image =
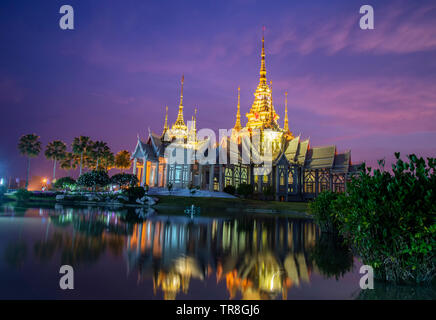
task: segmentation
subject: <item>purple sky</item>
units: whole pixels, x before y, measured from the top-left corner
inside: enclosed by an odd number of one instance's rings
[[[336,144],[339,152],[352,149],[352,162],[366,161],[373,165],[377,159],[385,157],[389,163],[395,151],[434,157],[436,152],[436,5],[434,1],[263,1],[244,0],[158,1],[46,1],[2,0],[0,11],[0,175],[25,176],[25,158],[19,155],[16,146],[21,134],[34,133],[39,134],[44,145],[51,140],[60,139],[70,144],[74,136],[89,135],[95,140],[106,140],[114,152],[124,149],[132,151],[138,134],[145,139],[149,127],[160,134],[163,126],[165,105],[169,106],[169,122],[175,122],[180,92],[180,76],[185,75],[185,120],[190,117],[198,106],[198,128],[231,128],[234,124],[237,96],[237,86],[241,86],[241,111],[244,126],[258,81],[262,25],[266,27],[265,35],[267,78],[273,81],[273,95],[281,126],[284,112],[284,91],[288,90],[289,125],[294,134],[310,137],[312,146]],[[75,8],[75,31],[64,31],[59,28],[59,7],[68,3]],[[375,12],[375,30],[362,31],[359,27],[359,7],[364,4],[372,4]],[[42,155],[32,163],[32,175],[50,176],[53,164]],[[68,174],[59,170],[58,177]]]

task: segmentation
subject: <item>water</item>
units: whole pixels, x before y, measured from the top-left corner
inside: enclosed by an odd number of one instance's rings
[[[414,289],[376,284],[376,289],[370,292],[361,290],[359,286],[359,270],[361,263],[341,241],[321,235],[315,224],[309,220],[269,216],[236,215],[216,218],[199,216],[193,219],[180,215],[149,211],[135,212],[135,209],[113,210],[92,207],[86,208],[76,208],[57,206],[53,208],[26,208],[14,207],[9,204],[0,207],[0,299],[222,299],[359,299],[436,298],[434,287]],[[60,290],[59,285],[59,267],[65,263],[74,267],[74,290]],[[142,218],[136,218],[139,212]]]

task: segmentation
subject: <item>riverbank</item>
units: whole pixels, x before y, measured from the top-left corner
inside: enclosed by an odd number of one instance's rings
[[[284,215],[299,218],[312,218],[308,213],[308,203],[302,202],[289,202],[267,201],[244,199],[233,197],[226,198],[222,197],[206,197],[163,195],[153,195],[153,198],[157,198],[157,203],[150,206],[158,212],[163,211],[170,212],[176,215],[184,214],[184,209],[193,205],[200,208],[202,216],[231,216],[235,214],[260,215]],[[56,197],[49,197],[31,196],[27,202],[22,204],[26,206],[37,206],[39,205],[48,206],[56,204],[75,207],[91,206],[110,207],[115,209],[130,208],[142,208],[148,206],[136,203],[117,203],[90,201],[84,201],[56,200]],[[9,199],[16,201],[16,199],[11,198]]]
[[[291,215],[296,217],[311,218],[311,217],[308,213],[308,203],[302,202],[288,202],[268,201],[234,198],[214,198],[192,197],[166,196],[159,195],[154,196],[160,200],[152,207],[158,210],[161,209],[178,209],[193,205],[202,209],[202,211],[214,212],[238,212],[258,214],[274,214]]]

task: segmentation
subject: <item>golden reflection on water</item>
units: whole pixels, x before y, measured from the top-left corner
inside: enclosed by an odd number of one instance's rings
[[[308,257],[308,253],[314,246],[319,235],[317,227],[310,221],[273,217],[260,218],[244,216],[226,219],[195,218],[191,220],[182,216],[171,216],[153,215],[145,220],[133,221],[129,217],[129,211],[113,211],[94,208],[64,208],[59,206],[55,209],[27,209],[22,211],[11,208],[4,210],[2,214],[29,217],[48,217],[47,230],[42,238],[34,244],[33,250],[36,257],[42,261],[49,261],[59,252],[63,264],[75,265],[97,261],[102,255],[108,253],[116,257],[123,257],[126,261],[128,276],[136,272],[138,284],[151,278],[155,295],[162,291],[164,299],[176,299],[180,293],[188,294],[191,280],[204,281],[215,278],[217,284],[225,284],[230,299],[238,298],[247,299],[286,299],[288,290],[310,282],[310,276],[315,267]]]

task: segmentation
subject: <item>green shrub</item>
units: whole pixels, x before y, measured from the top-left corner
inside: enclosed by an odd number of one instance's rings
[[[236,188],[234,186],[230,185],[227,186],[222,190],[226,193],[233,195],[235,194]]]
[[[240,195],[246,198],[253,195],[254,191],[254,187],[250,184],[243,183],[238,186],[236,191],[238,195]]]
[[[106,171],[102,170],[95,170],[88,172],[81,175],[77,181],[77,184],[88,188],[104,187],[108,185],[110,183],[110,179]]]
[[[138,183],[138,178],[135,176],[137,175],[122,173],[118,174],[116,174],[111,177],[111,183],[114,184],[118,185],[120,188],[123,187],[129,187],[136,186]]]
[[[340,194],[329,191],[322,191],[316,198],[316,199],[309,203],[309,212],[312,214],[315,221],[323,232],[338,233],[339,227],[339,222],[337,218],[336,202]]]
[[[70,177],[63,177],[59,179],[53,184],[54,188],[58,189],[62,189],[73,190],[77,185],[75,179],[74,179]]]
[[[400,158],[400,154],[396,153],[396,163],[392,167],[392,174],[382,169],[372,170],[364,165],[358,177],[352,179],[351,183],[347,185],[347,197],[341,197],[338,202],[339,213],[338,217],[341,224],[341,231],[349,240],[353,247],[361,257],[364,264],[371,265],[374,269],[376,278],[399,283],[417,283],[428,282],[434,279],[436,271],[435,241],[436,227],[435,217],[436,211],[436,186],[435,159],[429,157],[426,161],[413,155],[408,156],[409,162],[403,162]]]
[[[32,194],[33,193],[25,189],[18,189],[14,194],[17,200],[20,201],[28,201],[30,198]]]
[[[137,198],[138,199],[144,197],[145,193],[145,189],[143,187],[139,186],[135,187],[131,187],[127,189],[127,192],[129,199],[130,202],[135,202]]]

